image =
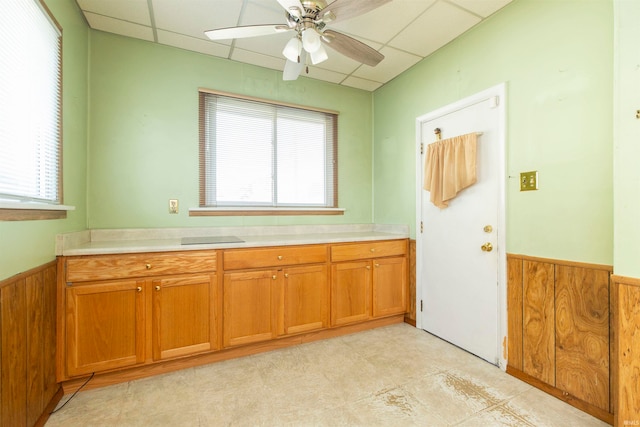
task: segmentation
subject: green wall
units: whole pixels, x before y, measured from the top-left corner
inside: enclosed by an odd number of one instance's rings
[[[75,206],[76,210],[69,212],[66,220],[22,221],[0,221],[0,280],[51,261],[55,258],[55,236],[59,233],[86,229],[86,144],[87,134],[88,28],[74,0],[46,0],[45,2],[58,22],[63,27],[63,180],[64,204]]]
[[[92,30],[90,48],[90,117],[88,179],[89,228],[162,227],[178,227],[236,225],[268,225],[314,223],[371,223],[372,185],[372,93],[305,78],[292,82],[284,82],[279,72],[165,46]],[[339,111],[339,149],[338,153],[339,207],[347,209],[344,216],[199,217],[188,217],[188,207],[198,207],[198,91],[199,87]],[[168,201],[171,197],[179,199],[180,211],[178,215],[168,214]]]
[[[415,148],[416,144],[415,119],[440,107],[503,82],[507,84],[507,252],[559,259],[608,264],[613,264],[613,127],[612,123],[613,39],[613,9],[611,0],[516,0],[501,11],[376,91],[374,95],[374,223],[408,223],[415,229]],[[539,170],[539,188],[537,192],[520,192],[516,177],[520,171]]]

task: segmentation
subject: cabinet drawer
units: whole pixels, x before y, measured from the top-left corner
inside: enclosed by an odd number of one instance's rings
[[[269,267],[275,267],[287,265],[308,264],[326,262],[327,256],[327,250],[325,245],[314,245],[310,246],[291,246],[272,248],[240,250],[229,250],[224,252],[224,270],[230,270]]]
[[[178,274],[209,271],[216,271],[217,256],[215,251],[195,251],[191,252],[177,252],[138,254],[85,256],[66,259],[66,282],[93,281],[120,278],[143,277],[159,275]]]
[[[407,240],[394,240],[392,241],[381,241],[365,242],[356,244],[336,245],[331,247],[331,262],[365,259],[380,257],[395,256],[401,256],[406,254],[407,250]]]

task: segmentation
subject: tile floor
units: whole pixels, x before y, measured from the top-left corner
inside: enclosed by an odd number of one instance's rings
[[[301,426],[572,426],[608,426],[598,420],[504,373],[500,369],[425,332],[404,323],[364,332],[180,371],[112,386],[81,392],[61,410],[51,416],[45,426]],[[65,395],[59,406],[69,397]]]

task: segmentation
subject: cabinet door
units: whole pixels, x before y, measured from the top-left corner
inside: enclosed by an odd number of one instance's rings
[[[280,333],[291,334],[326,328],[328,324],[328,292],[327,269],[326,265],[318,265],[316,266],[309,266],[289,268],[284,270],[283,300],[284,324]]]
[[[281,281],[276,271],[259,271],[228,273],[224,274],[224,293],[223,298],[224,312],[223,321],[224,325],[223,338],[224,347],[234,346],[272,339],[276,337],[276,330],[277,324],[276,313],[278,305],[278,296],[276,291]]]
[[[332,264],[331,293],[331,321],[333,326],[335,326],[364,321],[370,318],[371,306],[370,300],[371,288],[371,261],[354,262]]]
[[[154,360],[160,360],[202,352],[209,351],[217,349],[215,329],[215,317],[216,285],[215,274],[207,275],[193,275],[170,278],[157,279],[152,282],[153,306],[153,326],[152,347]]]
[[[74,376],[134,365],[144,361],[144,281],[125,280],[66,287],[66,331],[67,369],[69,376]]]
[[[407,273],[406,260],[405,256],[404,257],[391,258],[377,259],[373,261],[373,281],[372,292],[373,296],[372,311],[373,317],[380,317],[404,313],[406,310],[406,294],[407,282],[406,277]]]

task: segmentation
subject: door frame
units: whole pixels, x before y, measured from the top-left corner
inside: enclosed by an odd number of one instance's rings
[[[498,142],[498,222],[497,245],[498,259],[497,263],[498,275],[497,305],[498,309],[497,318],[498,322],[497,343],[498,365],[502,370],[506,370],[507,362],[507,325],[506,252],[506,184],[507,180],[506,169],[506,83],[501,83],[497,85],[427,113],[416,118],[416,245],[416,326],[422,330],[422,315],[420,302],[423,294],[422,283],[424,278],[422,257],[424,249],[421,237],[420,225],[422,220],[422,202],[423,192],[421,179],[423,168],[421,150],[422,136],[422,123],[450,114],[493,97],[497,97],[498,101],[497,109],[499,118],[497,144]]]

